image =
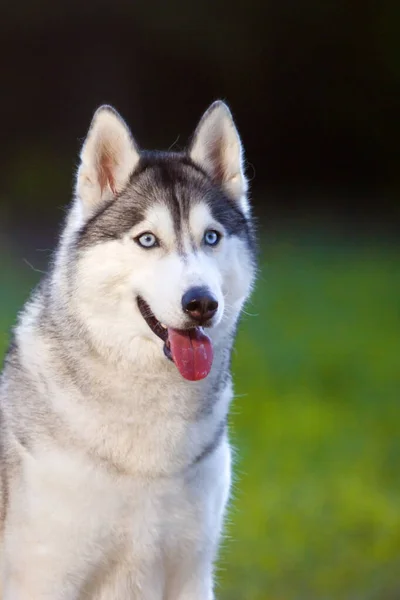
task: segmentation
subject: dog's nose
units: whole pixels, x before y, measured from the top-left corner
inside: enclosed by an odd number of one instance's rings
[[[218,301],[206,287],[192,287],[182,296],[182,308],[189,316],[200,324],[207,322],[214,316],[218,308]]]

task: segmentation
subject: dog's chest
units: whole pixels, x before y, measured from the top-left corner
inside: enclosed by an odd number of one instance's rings
[[[169,560],[179,561],[185,554],[185,548],[203,537],[207,528],[215,529],[229,485],[229,453],[226,445],[207,463],[196,467],[189,472],[172,477],[131,477],[111,473],[102,465],[96,466],[79,452],[56,448],[36,449],[34,462],[28,458],[23,462],[25,490],[20,488],[11,508],[10,519],[14,509],[19,511],[17,537],[26,548],[31,547],[34,540],[42,540],[36,550],[57,557],[71,568],[86,569],[88,564],[103,565],[99,571],[127,582],[129,578],[124,569],[138,574],[135,585],[140,583],[140,573],[147,571],[160,577]],[[26,496],[29,491],[30,502],[26,504]],[[100,579],[94,586],[102,588]]]
[[[72,446],[79,445],[96,461],[103,462],[117,472],[133,475],[146,475],[153,476],[174,474],[190,465],[211,441],[226,416],[231,396],[230,384],[213,397],[208,386],[198,387],[186,385],[173,386],[156,378],[147,378],[136,381],[116,381],[83,397],[66,390],[54,395],[57,410],[67,424]]]

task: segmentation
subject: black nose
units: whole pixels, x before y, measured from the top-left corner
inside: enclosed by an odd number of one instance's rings
[[[204,287],[192,287],[182,296],[182,308],[189,316],[200,324],[207,322],[214,316],[218,308],[218,302],[208,289]]]

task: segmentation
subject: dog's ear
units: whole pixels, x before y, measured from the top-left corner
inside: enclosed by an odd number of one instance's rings
[[[221,101],[216,101],[209,108],[202,117],[193,137],[189,150],[189,154],[192,160],[206,172],[216,184],[221,186],[225,191],[241,208],[244,212],[248,213],[248,205],[246,197],[247,183],[244,173],[243,152],[241,141],[230,111],[227,105]]]
[[[139,151],[132,137],[130,130],[122,118],[111,106],[103,105],[95,113],[80,155],[81,161],[77,176],[76,195],[80,199],[87,214],[94,210],[100,203],[110,200],[123,190],[127,183],[140,158]]]

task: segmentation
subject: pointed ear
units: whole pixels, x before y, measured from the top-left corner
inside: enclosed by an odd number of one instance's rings
[[[237,203],[246,215],[249,208],[246,197],[247,183],[244,173],[242,144],[230,111],[227,105],[221,101],[216,101],[209,108],[203,116],[195,132],[189,151],[190,158],[207,173],[216,184],[220,185],[233,200]]]
[[[80,155],[81,163],[78,171],[76,187],[76,195],[80,199],[87,214],[94,210],[102,202],[110,200],[123,190],[139,160],[140,155],[129,129],[124,121],[112,107],[104,105],[97,110],[94,116]]]

